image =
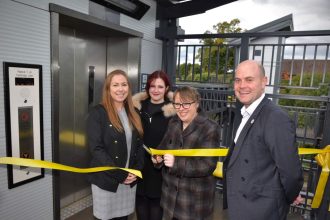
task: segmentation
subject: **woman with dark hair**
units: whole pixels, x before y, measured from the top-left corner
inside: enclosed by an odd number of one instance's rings
[[[175,111],[171,103],[173,94],[170,90],[170,84],[166,73],[162,71],[156,71],[148,76],[146,87],[146,92],[139,93],[133,96],[133,102],[135,107],[139,109],[144,131],[144,136],[143,140],[145,145],[156,149],[162,139],[167,127],[168,122],[171,116],[175,114]],[[144,167],[142,171],[143,179],[138,180],[136,203],[136,212],[138,220],[162,220],[162,209],[160,206],[160,200],[162,179],[160,170],[154,167],[149,154],[145,153],[144,162]]]
[[[121,70],[113,70],[107,77],[104,83],[101,103],[94,107],[89,114],[87,127],[88,143],[92,158],[91,163],[91,167],[107,166],[136,169],[141,170],[143,166],[143,151],[142,143],[143,129],[138,112],[135,110],[132,102],[131,87],[126,73]],[[136,188],[135,184],[137,179],[135,175],[119,169],[102,172],[98,172],[89,174],[89,181],[91,182],[93,201],[93,214],[96,219],[117,219],[124,220],[128,219],[128,215],[134,212]]]
[[[171,154],[165,154],[163,158],[156,156],[157,166],[161,167],[163,164],[162,172],[163,180],[161,200],[161,206],[164,212],[164,219],[187,220],[202,220],[209,219],[213,211],[216,181],[212,174],[215,170],[218,157],[176,157]],[[199,110],[200,96],[197,90],[191,87],[184,87],[178,88],[174,94],[173,105],[177,112],[177,116],[174,116],[169,122],[167,131],[159,146],[162,149],[183,149],[216,148],[220,147],[219,125],[215,122],[209,119]]]

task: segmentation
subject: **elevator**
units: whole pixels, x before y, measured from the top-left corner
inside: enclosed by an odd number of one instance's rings
[[[86,119],[89,109],[100,102],[102,88],[102,84],[106,76],[106,37],[85,34],[73,28],[60,27],[59,42],[59,64],[60,68],[59,81],[59,154],[60,163],[72,166],[81,167],[88,167],[90,159],[90,157],[86,143],[87,140],[85,135]],[[66,172],[60,172],[60,186],[61,208],[66,206],[90,194],[89,185],[86,181],[86,175]]]
[[[53,160],[62,164],[82,168],[89,167],[90,153],[87,145],[86,128],[86,120],[90,109],[95,105],[100,103],[104,79],[109,72],[116,69],[121,69],[128,73],[129,79],[133,86],[133,93],[137,91],[139,83],[138,78],[142,33],[114,24],[59,6],[51,4],[50,9],[51,13],[52,77],[52,92]],[[63,218],[63,209],[78,204],[91,194],[91,190],[85,174],[66,172],[53,171],[54,182],[54,219]]]

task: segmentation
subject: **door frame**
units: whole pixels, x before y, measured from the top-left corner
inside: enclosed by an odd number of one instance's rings
[[[89,34],[104,36],[108,38],[114,37],[133,38],[143,38],[143,33],[103,20],[99,19],[95,17],[72,10],[55,4],[49,3],[50,19],[50,28],[51,60],[51,95],[52,99],[51,102],[52,108],[51,106],[52,142],[52,158],[53,162],[59,162],[59,109],[59,76],[60,72],[59,59],[59,30],[60,26],[65,26],[73,28]],[[53,219],[60,219],[60,184],[59,171],[52,170],[53,182]]]

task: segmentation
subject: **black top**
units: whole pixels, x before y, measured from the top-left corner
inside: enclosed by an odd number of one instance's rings
[[[167,127],[170,117],[165,117],[162,108],[165,105],[170,103],[169,100],[165,100],[165,102],[160,104],[155,104],[151,103],[150,98],[143,101],[142,100],[140,113],[144,131],[144,136],[143,140],[145,146],[153,148],[157,148],[163,137],[167,129]],[[144,168],[142,169],[143,179],[138,181],[137,194],[146,196],[150,198],[160,198],[162,181],[161,170],[154,167],[151,160],[151,156],[145,152]]]
[[[159,112],[163,111],[160,109],[163,107],[164,103],[163,101],[163,103],[155,104],[150,101],[149,100],[149,104],[147,106],[147,113],[151,115],[150,116],[158,112]]]

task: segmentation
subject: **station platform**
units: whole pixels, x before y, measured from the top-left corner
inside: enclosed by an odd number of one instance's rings
[[[228,220],[228,218],[227,211],[222,209],[222,193],[221,195],[218,191],[216,194],[215,201],[215,207],[214,212],[212,218],[209,219],[211,220]],[[94,220],[93,214],[92,207],[90,207],[86,209],[66,219],[69,220]],[[287,220],[306,220],[306,218],[305,218],[299,214],[295,213],[294,214],[290,213],[288,216]],[[132,214],[129,218],[129,220],[137,220],[135,214]]]

